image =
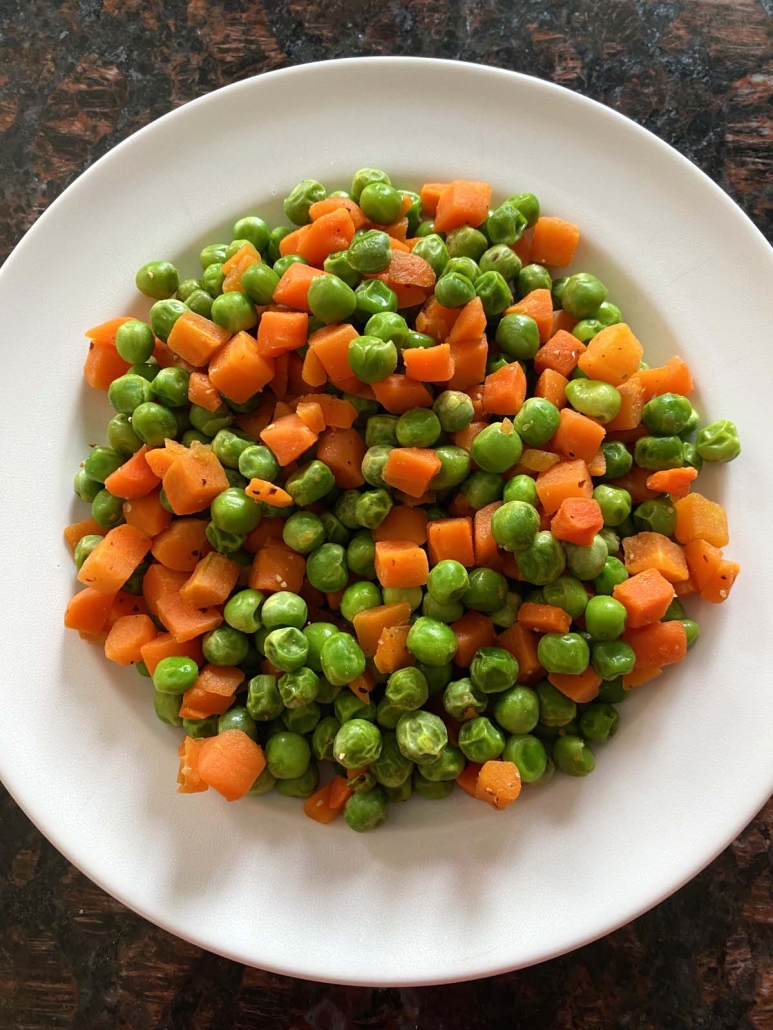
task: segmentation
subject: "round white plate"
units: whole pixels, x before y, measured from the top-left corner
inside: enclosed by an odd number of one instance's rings
[[[275,72],[219,90],[162,118],[117,147],[73,184],[34,225],[0,273],[0,309],[3,313],[3,502],[0,507],[6,592],[2,622],[0,775],[19,804],[67,858],[122,902],[175,934],[246,964],[317,980],[376,985],[466,980],[538,962],[605,934],[660,901],[699,871],[751,819],[773,788],[773,694],[768,653],[773,605],[771,433],[772,250],[739,209],[697,169],[653,136],[605,107],[542,81],[488,68],[440,61],[389,58],[329,62]],[[73,566],[60,537],[64,523],[88,513],[72,496],[72,477],[89,444],[102,442],[108,403],[83,386],[84,329],[114,315],[148,310],[133,288],[134,271],[147,260],[166,257],[196,275],[198,248],[222,237],[238,215],[260,211],[281,222],[281,197],[308,175],[340,189],[358,167],[383,166],[405,188],[457,176],[489,180],[500,198],[525,189],[538,193],[544,210],[579,223],[583,235],[574,268],[597,272],[643,342],[650,364],[681,353],[694,371],[703,415],[736,419],[745,446],[742,458],[700,480],[728,508],[733,539],[727,553],[744,566],[728,605],[689,604],[704,631],[688,661],[637,692],[622,708],[622,728],[586,781],[559,777],[546,789],[526,789],[516,805],[501,815],[459,793],[444,803],[395,805],[387,825],[371,835],[354,835],[342,821],[326,829],[304,818],[297,802],[277,796],[227,804],[214,792],[184,797],[175,793],[179,734],[154,718],[148,681],[106,662],[98,651],[62,629],[62,611],[75,586]]]

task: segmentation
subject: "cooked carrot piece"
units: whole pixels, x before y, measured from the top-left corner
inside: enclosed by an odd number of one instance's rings
[[[621,399],[621,405],[618,413],[606,426],[607,434],[636,429],[641,423],[641,414],[645,401],[644,389],[638,374],[634,374],[626,381],[617,385],[617,389]]]
[[[432,566],[445,559],[454,559],[469,569],[476,564],[473,534],[473,518],[468,517],[446,518],[434,520],[428,524],[428,550]]]
[[[605,436],[605,429],[595,421],[569,408],[565,408],[560,411],[560,423],[551,441],[551,445],[570,459],[580,458],[587,463],[595,456]]]
[[[270,592],[285,590],[297,593],[301,588],[305,569],[305,560],[303,556],[293,551],[280,541],[268,541],[255,555],[249,579],[249,586],[254,589]]]
[[[659,667],[648,668],[644,667],[633,670],[631,673],[622,675],[622,685],[625,690],[629,690],[644,684],[655,678],[661,674],[663,670]]]
[[[646,404],[653,396],[665,393],[675,393],[687,396],[693,389],[693,381],[688,367],[680,356],[674,356],[663,366],[635,372],[636,376],[643,389],[643,399]]]
[[[482,401],[483,411],[490,414],[516,415],[522,406],[525,399],[527,386],[524,372],[519,362],[512,362],[485,377]]]
[[[99,634],[104,628],[113,600],[113,594],[97,591],[89,586],[74,595],[69,601],[65,610],[64,623],[66,628],[77,630],[82,633],[94,635]]]
[[[583,460],[560,461],[538,474],[536,482],[537,494],[546,513],[550,515],[557,511],[563,501],[568,497],[591,498],[593,489],[592,479]]]
[[[191,738],[188,734],[178,749],[180,759],[177,778],[178,786],[178,793],[198,793],[208,790],[208,785],[202,780],[198,770],[198,764],[204,740]]]
[[[182,518],[176,520],[153,540],[151,550],[157,561],[171,569],[182,572],[192,572],[199,560],[210,548],[206,535],[207,520],[202,519]]]
[[[220,462],[209,446],[194,441],[190,448],[177,456],[163,478],[163,485],[170,505],[176,515],[190,515],[207,508],[217,495],[228,487],[228,480]]]
[[[93,535],[105,536],[107,532],[105,528],[100,526],[92,516],[79,522],[67,526],[63,533],[65,541],[70,551],[73,552],[77,544],[84,536]]]
[[[439,194],[434,222],[436,231],[446,232],[466,224],[477,227],[487,218],[493,189],[488,183],[475,181],[454,180],[443,189]]]
[[[633,629],[649,625],[660,620],[664,615],[674,597],[674,587],[656,568],[651,568],[631,576],[622,583],[615,585],[612,596],[625,606],[627,615],[626,622],[627,627]]]
[[[294,252],[303,258],[312,266],[320,267],[330,254],[347,249],[356,229],[355,223],[346,207],[338,207],[316,217],[298,239]]]
[[[202,780],[217,791],[229,801],[237,800],[246,794],[265,767],[266,763],[262,748],[257,744],[242,730],[231,729],[203,740],[198,759],[198,773]]]
[[[449,344],[453,369],[453,373],[446,385],[446,389],[457,390],[465,390],[478,384],[484,379],[488,350],[487,338],[483,334],[478,340],[458,341]]]
[[[131,499],[143,497],[159,485],[160,480],[150,467],[146,459],[148,447],[144,444],[139,450],[105,480],[105,488],[114,496],[124,499]]]
[[[314,432],[318,434],[322,433],[326,427],[326,424],[321,405],[315,401],[307,400],[296,404],[296,413],[307,426]]]
[[[591,498],[567,497],[561,503],[551,522],[551,531],[557,539],[567,541],[582,546],[590,546],[593,542],[595,535],[603,528],[604,522],[599,504]]]
[[[295,350],[305,345],[307,337],[308,315],[304,312],[278,311],[266,311],[261,315],[257,335],[257,351],[262,358],[274,358],[285,352]]]
[[[539,377],[535,386],[534,395],[548,400],[561,410],[567,403],[565,389],[568,383],[567,377],[547,367]]]
[[[519,664],[519,674],[518,681],[527,684],[533,684],[540,679],[544,671],[538,659],[537,650],[537,635],[516,622],[496,638],[497,645],[506,649],[516,658]]]
[[[347,211],[356,229],[362,228],[366,224],[367,220],[359,206],[349,197],[329,197],[324,200],[313,203],[309,210],[309,218],[314,221],[341,207]]]
[[[377,578],[382,587],[390,587],[405,588],[423,586],[427,581],[429,566],[426,552],[412,541],[404,541],[386,540],[375,543],[375,566]]]
[[[256,501],[271,505],[273,507],[289,507],[294,503],[291,495],[281,488],[266,480],[253,478],[245,488],[245,492]]]
[[[689,574],[688,565],[682,548],[663,534],[648,532],[643,532],[623,539],[623,547],[626,568],[631,576],[647,570],[655,569],[671,584],[686,580]]]
[[[131,366],[121,358],[117,351],[111,347],[104,347],[91,343],[84,365],[84,377],[89,386],[106,391],[114,380],[127,373]]]
[[[618,387],[638,371],[643,354],[642,346],[627,324],[619,323],[604,328],[590,341],[585,352],[578,358],[578,366],[589,378],[603,381]]]
[[[113,528],[87,557],[78,573],[78,581],[101,592],[113,594],[120,589],[144,558],[151,546],[151,539],[131,525],[125,524]]]
[[[511,761],[489,760],[483,764],[478,775],[475,795],[478,800],[486,801],[489,805],[497,810],[502,810],[506,808],[516,800],[520,793],[521,787],[521,779],[518,767]]]
[[[358,641],[366,657],[372,657],[376,654],[380,638],[384,629],[408,624],[411,609],[407,602],[396,602],[361,611],[353,619],[353,624]]]
[[[564,221],[559,217],[539,217],[534,227],[530,259],[533,262],[559,267],[565,267],[571,264],[575,249],[579,241],[580,235],[578,227],[572,223]]]
[[[416,330],[432,337],[439,342],[446,341],[460,313],[460,309],[447,308],[439,304],[434,295],[429,297],[416,318]]]
[[[290,308],[309,313],[308,298],[308,290],[311,283],[317,276],[327,274],[319,268],[297,262],[290,265],[283,274],[274,291],[273,302]]]
[[[341,810],[332,808],[330,802],[332,783],[328,783],[304,800],[303,808],[304,814],[313,820],[322,824],[329,824],[341,815]]]
[[[158,562],[150,565],[143,578],[142,590],[144,598],[152,614],[157,615],[157,604],[160,599],[168,594],[178,592],[189,578],[188,572],[170,569]]]
[[[482,765],[470,762],[456,779],[457,785],[466,793],[472,797],[476,797],[477,784],[479,775]]]
[[[580,705],[594,700],[598,695],[602,681],[591,665],[581,674],[568,674],[552,673],[548,675],[549,682],[568,697]]]
[[[690,467],[683,467],[659,471],[648,476],[646,483],[650,489],[664,493],[668,493],[677,498],[686,497],[690,489],[690,485],[698,475],[697,469]]]
[[[317,451],[317,458],[328,466],[333,474],[337,485],[345,489],[360,487],[365,481],[360,468],[367,449],[360,433],[353,429],[328,428],[320,436]]]
[[[485,333],[487,320],[483,307],[482,301],[479,297],[475,298],[462,307],[456,320],[451,329],[447,340],[451,343],[463,341],[475,341],[480,339],[481,335]]]
[[[174,324],[167,340],[167,345],[173,352],[193,366],[202,367],[208,363],[218,349],[230,339],[231,333],[208,319],[189,310],[181,315]]]
[[[414,379],[424,382],[444,382],[450,380],[455,374],[455,361],[449,343],[444,343],[428,348],[411,348],[404,351],[402,355],[407,375]]]
[[[374,663],[380,673],[387,674],[408,666],[416,665],[416,659],[407,649],[407,637],[410,628],[407,624],[383,628],[378,643]]]
[[[541,633],[558,633],[563,634],[568,632],[572,621],[571,617],[566,611],[553,605],[529,602],[524,602],[518,613],[518,622],[526,628]]]
[[[433,215],[436,213],[438,201],[441,194],[447,187],[448,183],[426,183],[421,187],[420,194],[422,205],[422,212],[427,215]]]
[[[708,499],[699,493],[693,492],[676,501],[677,521],[675,536],[680,543],[686,544],[695,539],[703,539],[717,547],[724,547],[729,541],[729,537],[726,511],[721,505]]]
[[[532,291],[517,303],[505,309],[505,314],[511,314],[515,313],[524,314],[534,319],[538,326],[540,340],[544,345],[553,333],[553,305],[551,291],[545,288],[541,288]]]
[[[105,656],[119,665],[127,666],[142,660],[141,648],[146,644],[155,639],[158,632],[151,618],[143,614],[124,616],[118,619],[110,629],[105,642]]]
[[[317,442],[317,434],[311,431],[308,427],[295,413],[289,414],[267,426],[260,434],[260,438],[269,448],[275,456],[280,465],[285,466],[294,461],[313,445]]]
[[[216,389],[232,401],[243,404],[269,383],[276,372],[276,364],[273,359],[260,353],[258,344],[252,336],[242,330],[229,340],[210,360],[208,370],[209,379]]]
[[[103,628],[106,632],[112,629],[116,622],[125,616],[144,615],[150,615],[150,610],[143,596],[135,595],[120,589],[114,596],[106,619]]]
[[[389,413],[398,415],[417,407],[431,407],[433,398],[426,387],[421,383],[407,376],[394,373],[378,383],[371,384],[376,399]]]
[[[241,567],[221,553],[213,551],[206,555],[198,564],[179,592],[182,600],[196,608],[203,608],[224,603],[237,583]]]
[[[157,607],[158,616],[166,628],[178,642],[184,643],[216,628],[223,622],[223,616],[216,608],[198,609],[188,602],[178,592],[168,594],[158,600]]]
[[[415,497],[421,497],[429,487],[432,480],[440,469],[442,464],[434,449],[413,447],[395,447],[390,452],[381,474],[384,482],[396,489]]]
[[[626,629],[621,638],[633,648],[636,658],[636,668],[649,668],[660,667],[683,660],[686,654],[686,632],[682,623],[677,620],[666,622],[659,622],[640,628]]]
[[[541,374],[547,370],[551,370],[567,377],[573,372],[577,365],[579,357],[585,352],[586,348],[584,344],[570,333],[563,330],[559,330],[549,338],[547,342],[538,350],[534,358],[534,368],[536,372]]]
[[[197,638],[182,643],[177,641],[170,633],[160,633],[155,638],[141,648],[142,659],[152,676],[158,664],[163,658],[179,656],[190,657],[200,666],[204,663],[201,648],[201,641]]]
[[[386,517],[379,526],[372,530],[373,541],[388,540],[408,540],[420,545],[426,544],[428,518],[425,510],[419,507],[409,507],[405,505],[395,505],[390,510]]]
[[[160,501],[160,486],[143,497],[125,501],[122,507],[124,517],[127,523],[133,526],[153,538],[171,525],[172,515],[163,506]]]
[[[499,558],[499,549],[491,529],[491,523],[494,514],[503,503],[496,501],[476,511],[473,520],[474,556],[474,565],[493,567]]]
[[[494,623],[488,615],[473,611],[467,611],[462,617],[450,625],[457,639],[457,650],[453,660],[456,665],[465,668],[469,667],[475,654],[480,648],[493,645],[495,637]]]

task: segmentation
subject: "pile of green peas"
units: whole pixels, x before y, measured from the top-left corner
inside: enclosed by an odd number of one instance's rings
[[[168,260],[151,261],[136,272],[136,288],[153,302],[147,320],[131,319],[116,330],[115,349],[130,368],[110,384],[107,444],[93,447],[75,476],[74,489],[103,531],[123,523],[126,506],[104,484],[141,446],[161,447],[167,439],[212,446],[229,484],[202,513],[209,545],[243,568],[238,583],[223,609],[224,623],[201,639],[205,662],[242,669],[245,682],[225,714],[199,719],[180,718],[181,697],[198,679],[198,665],[186,656],[164,658],[151,676],[157,717],[197,739],[238,728],[264,747],[267,766],[248,793],[308,798],[318,787],[324,766],[351,778],[343,818],[359,833],[381,825],[392,804],[418,796],[436,801],[448,797],[467,764],[499,759],[516,764],[523,784],[546,784],[555,772],[584,777],[595,769],[594,749],[617,733],[624,675],[634,669],[634,651],[624,640],[626,609],[611,594],[628,577],[621,548],[625,538],[646,530],[674,538],[677,512],[668,494],[634,505],[624,479],[635,468],[651,471],[731,461],[741,452],[736,425],[724,419],[703,427],[689,398],[669,392],[650,399],[641,413],[646,434],[630,445],[615,439],[601,444],[607,468],[592,490],[605,524],[588,547],[562,542],[542,528],[534,476],[513,473],[525,449],[548,447],[561,419],[556,405],[532,395],[509,418],[495,415],[466,451],[453,440],[477,418],[470,393],[432,385],[433,405],[393,415],[371,400],[348,395],[365,448],[361,488],[343,489],[313,448],[288,475],[265,443],[239,428],[236,419],[264,403],[263,391],[242,404],[225,397],[214,412],[188,402],[188,367],[160,367],[154,355],[181,315],[191,310],[231,333],[257,333],[258,306],[270,304],[282,274],[301,256],[280,254],[280,243],[294,228],[309,223],[311,205],[330,196],[351,197],[368,219],[346,250],[331,254],[309,289],[309,334],[329,323],[351,322],[359,332],[348,352],[352,372],[364,383],[377,383],[401,368],[405,349],[435,346],[436,339],[415,329],[416,309],[398,309],[398,295],[376,276],[390,263],[391,243],[384,228],[399,217],[408,195],[408,233],[436,276],[435,297],[444,307],[458,308],[479,296],[488,320],[489,373],[516,360],[523,366],[531,394],[536,377],[532,363],[542,343],[534,318],[504,310],[535,289],[550,289],[555,307],[577,320],[572,332],[584,344],[624,317],[601,281],[586,271],[554,278],[548,267],[522,262],[513,248],[539,219],[540,203],[532,193],[514,194],[490,212],[483,224],[440,233],[423,213],[420,195],[394,186],[385,171],[366,167],[355,174],[348,190],[330,192],[313,178],[298,183],[283,202],[287,223],[272,227],[260,215],[244,215],[233,224],[229,241],[209,243],[199,254],[201,270],[186,280]],[[459,498],[472,513],[500,501],[491,523],[495,542],[517,565],[518,578],[446,557],[432,567],[426,585],[397,589],[378,583],[374,534],[397,501],[382,472],[394,447],[432,448],[441,464],[431,484],[436,500],[424,507],[429,521],[447,518]],[[525,600],[558,606],[574,620],[570,632],[542,634],[537,653],[545,674],[579,674],[591,666],[603,682],[596,700],[577,705],[548,681],[522,684],[517,660],[504,645],[481,646],[468,667],[455,664],[458,642],[452,625],[468,611],[485,615],[498,634],[512,627]],[[312,591],[341,598],[327,618],[310,617],[306,599],[287,589],[268,595],[247,585],[253,556],[244,544],[263,520],[280,520],[282,542],[306,561],[306,579]],[[397,601],[409,604],[411,665],[386,675],[363,653],[353,628],[359,612]],[[569,407],[605,426],[621,407],[620,391],[607,382],[589,380],[577,367],[565,389]],[[242,275],[241,291],[223,292],[223,264],[247,243],[262,257]],[[292,507],[279,509],[254,501],[244,489],[253,477],[281,485],[292,497]],[[701,631],[676,598],[663,619],[682,621],[691,648]],[[89,533],[74,548],[79,569],[102,538]],[[123,591],[139,596],[150,558],[124,584]],[[347,686],[365,674],[376,684],[365,701]],[[159,501],[172,511],[162,488]]]

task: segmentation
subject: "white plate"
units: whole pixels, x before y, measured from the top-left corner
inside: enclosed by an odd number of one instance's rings
[[[693,876],[751,819],[773,788],[773,695],[768,657],[773,596],[770,446],[773,251],[728,196],[664,143],[603,106],[543,82],[488,68],[430,60],[368,59],[303,66],[235,84],[173,112],[121,144],[80,178],[33,227],[0,273],[4,337],[2,503],[4,602],[0,774],[19,804],[62,852],[105,890],[167,930],[241,962],[312,979],[361,984],[413,984],[468,979],[538,962],[596,938],[651,907]],[[533,189],[546,211],[579,223],[584,237],[574,266],[599,273],[642,340],[651,364],[680,352],[695,372],[703,415],[736,419],[745,445],[742,458],[700,480],[728,506],[732,536],[728,554],[744,566],[729,605],[689,604],[704,628],[700,643],[684,664],[638,692],[622,708],[622,728],[586,781],[557,777],[548,789],[528,789],[513,808],[500,815],[458,793],[445,803],[395,805],[389,823],[375,834],[355,835],[341,822],[325,829],[304,818],[297,802],[276,796],[228,805],[217,794],[176,795],[177,733],[153,715],[148,683],[62,629],[62,612],[76,581],[60,532],[69,516],[87,511],[72,500],[71,478],[90,443],[102,442],[109,406],[81,383],[85,328],[116,314],[145,311],[132,286],[135,269],[151,258],[168,258],[195,275],[199,246],[224,237],[237,215],[261,211],[280,221],[280,200],[299,179],[310,175],[338,188],[366,164],[386,168],[406,188],[452,176],[488,179],[498,197]]]

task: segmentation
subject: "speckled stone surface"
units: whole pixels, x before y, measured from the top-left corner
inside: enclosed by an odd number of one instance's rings
[[[0,0],[0,257],[4,257],[45,208],[84,168],[129,134],[170,109],[221,85],[271,69],[324,58],[378,54],[426,55],[482,62],[542,76],[602,101],[651,129],[699,165],[743,207],[770,240],[773,236],[773,0],[559,0],[555,3],[496,0],[327,0],[235,0],[225,4],[193,0]],[[653,911],[593,945],[536,968],[450,987],[378,990],[324,986],[244,968],[177,940],[129,912],[79,874],[44,840],[6,795],[0,791],[0,1028],[265,1028],[269,1030],[413,1030],[476,1030],[497,1027],[536,1030],[773,1030],[773,802],[703,874]]]

